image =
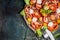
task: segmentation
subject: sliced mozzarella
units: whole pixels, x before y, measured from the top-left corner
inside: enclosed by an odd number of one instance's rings
[[[33,14],[34,12],[33,8],[32,10],[31,8],[29,11],[29,14]]]
[[[56,12],[58,13],[56,14],[60,13],[60,8],[57,8]]]
[[[42,0],[37,0],[37,4],[41,4],[42,2]]]
[[[44,6],[44,9],[47,10],[49,9],[49,6]]]
[[[50,27],[54,26],[53,25],[53,22],[49,22],[48,25]]]
[[[44,21],[44,22],[48,22],[48,18],[47,17]]]
[[[35,18],[34,16],[32,19],[33,22],[36,22],[37,20],[36,16]]]

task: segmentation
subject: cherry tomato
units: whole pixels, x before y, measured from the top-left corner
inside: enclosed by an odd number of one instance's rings
[[[30,24],[33,29],[35,29],[35,24],[33,22]]]
[[[55,21],[56,20],[56,16],[54,15],[50,15],[50,19]]]
[[[37,12],[36,11],[33,15],[33,17],[41,18],[40,17],[41,15]]]
[[[59,3],[58,2],[58,0],[53,0],[52,2],[55,4]]]
[[[58,4],[58,7],[60,7],[60,1]]]
[[[27,18],[28,24],[30,24],[32,20],[32,18]]]
[[[49,22],[48,24],[48,28],[51,32],[58,29],[58,23],[56,22]]]
[[[42,24],[36,24],[35,30],[36,28],[36,30],[42,28]]]
[[[57,5],[53,4],[50,4],[49,7],[53,12],[55,12],[57,8]]]
[[[38,9],[42,8],[42,5],[38,4],[36,4],[36,8]]]
[[[47,17],[43,17],[43,21],[46,23],[48,23],[48,18]]]
[[[36,2],[36,0],[30,0],[30,4],[35,4]]]
[[[59,25],[60,23],[60,14],[57,14],[57,21]]]
[[[47,26],[49,24],[45,22],[44,21],[43,26]]]
[[[25,13],[28,13],[29,12],[29,8],[27,6],[25,9]]]
[[[60,24],[60,19],[57,19],[57,23]]]
[[[31,25],[32,28],[36,30],[41,28],[42,26],[42,24],[40,24],[37,22],[32,22]]]
[[[43,22],[43,18],[41,17],[40,16],[39,21]]]

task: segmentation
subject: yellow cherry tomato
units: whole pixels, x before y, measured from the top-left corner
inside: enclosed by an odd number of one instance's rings
[[[60,6],[60,1],[58,4],[59,8]]]
[[[35,4],[36,2],[36,0],[30,0],[30,4]]]
[[[46,16],[46,14],[44,13],[41,15]]]
[[[60,24],[60,19],[57,19],[57,23]]]
[[[44,22],[43,26],[47,26],[49,24],[45,23]]]
[[[27,18],[28,23],[29,25],[32,19],[31,18]]]

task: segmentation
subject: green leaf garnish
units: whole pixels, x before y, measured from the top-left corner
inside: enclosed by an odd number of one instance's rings
[[[30,0],[24,0],[27,5],[29,5],[30,4]]]
[[[23,9],[20,13],[22,16],[25,16],[25,13]]]
[[[40,12],[42,13],[49,14],[53,11],[51,10],[47,10],[41,9]]]
[[[38,37],[41,37],[42,35],[42,33],[40,29],[37,29],[36,32]]]
[[[60,37],[60,33],[57,34],[53,37],[58,38]]]

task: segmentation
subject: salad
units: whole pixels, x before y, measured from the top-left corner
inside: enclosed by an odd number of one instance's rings
[[[59,26],[57,25],[60,25],[60,1],[58,0],[25,0],[26,5],[25,6],[24,11],[23,9],[21,13],[20,11],[21,14],[24,18],[29,26],[37,35],[37,36],[42,37],[42,35],[46,38],[48,38],[48,36],[52,39],[50,40],[55,40],[53,34],[50,33],[52,33],[57,30],[58,30]],[[44,35],[44,30],[47,34]],[[51,34],[51,35],[50,36],[50,34]]]

